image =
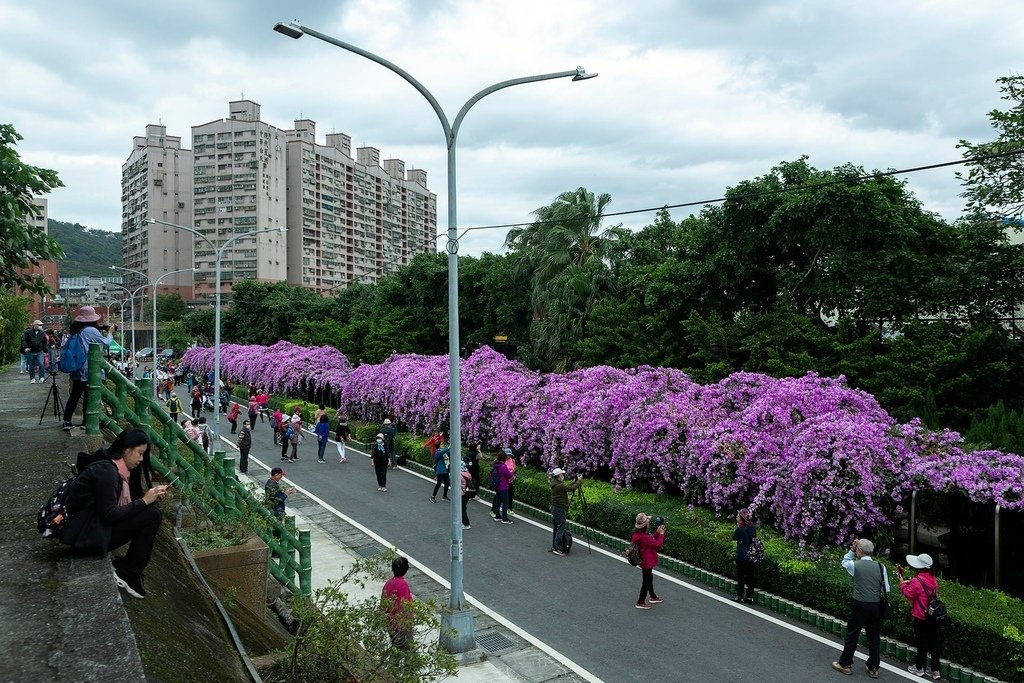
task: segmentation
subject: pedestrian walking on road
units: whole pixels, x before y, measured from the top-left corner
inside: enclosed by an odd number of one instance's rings
[[[238,426],[237,422],[240,414],[241,406],[238,402],[232,402],[227,414],[227,419],[231,425],[230,433],[232,434],[236,433]],[[252,419],[250,415],[250,424]]]
[[[933,563],[933,558],[929,554],[906,555],[907,564],[919,571],[910,579],[905,578],[902,567],[897,567],[901,592],[911,605],[916,648],[916,661],[907,668],[911,674],[940,680],[939,621],[928,616],[929,609],[932,599],[938,599],[938,583],[931,570]],[[930,656],[930,667],[926,665]]]
[[[551,487],[551,510],[553,526],[553,532],[551,552],[559,556],[566,556],[565,547],[565,533],[567,517],[568,499],[568,494],[580,488],[582,484],[582,475],[577,475],[570,483],[565,481],[565,470],[556,467],[550,474],[549,482]]]
[[[299,444],[303,438],[301,416],[294,415],[289,426],[288,438],[285,442],[291,446],[291,454],[290,461],[294,462],[299,460],[297,449]]]
[[[282,423],[284,419],[284,416],[279,406],[272,414],[271,423],[273,434],[273,440],[275,445],[279,444],[281,439],[280,439],[282,428]]]
[[[630,541],[638,546],[640,553],[640,562],[639,566],[642,572],[642,584],[636,605],[637,609],[651,609],[651,605],[663,602],[655,593],[653,583],[653,570],[658,562],[658,551],[664,543],[666,528],[664,524],[659,525],[652,535],[648,530],[652,517],[642,512],[635,517],[635,529]]]
[[[178,424],[178,417],[181,412],[183,412],[183,406],[180,399],[176,394],[172,394],[166,403],[171,420]]]
[[[336,445],[339,458],[339,464],[345,463],[347,460],[346,452],[347,442],[351,435],[351,431],[348,424],[348,419],[347,415],[338,414],[337,426],[335,432]]]
[[[737,572],[737,593],[734,602],[745,602],[753,604],[755,602],[754,595],[757,566],[749,557],[750,544],[756,536],[756,527],[753,523],[751,515],[747,509],[741,509],[737,515],[737,526],[731,538],[737,542],[735,557]]]
[[[190,405],[192,417],[195,418],[199,416],[202,412],[203,400],[202,390],[197,386],[192,388]]]
[[[439,448],[435,453],[433,463],[435,478],[435,485],[432,493],[430,497],[431,502],[436,502],[436,496],[439,489],[443,488],[443,499],[447,501],[450,500],[448,494],[451,482],[449,470],[450,458],[450,448],[446,446]]]
[[[496,492],[491,514],[494,519],[504,524],[513,524],[508,518],[509,492],[514,476],[507,464],[510,457],[506,452],[498,455],[492,470],[491,482]]]
[[[252,442],[250,424],[250,420],[244,420],[241,430],[238,432],[237,443],[239,450],[239,470],[243,473],[247,473],[248,463],[248,458]]]
[[[468,470],[478,490],[480,482],[480,457],[482,454],[482,444],[478,442],[472,445],[467,448],[466,455],[464,459]]]
[[[396,430],[392,425],[391,419],[385,419],[380,432],[383,435],[385,448],[389,458],[391,468],[398,468],[398,463],[395,448],[395,443],[397,434]]]
[[[371,461],[374,468],[378,485],[377,490],[381,492],[387,492],[386,484],[387,482],[387,472],[389,464],[389,457],[384,442],[384,434],[378,433],[371,447]]]
[[[286,510],[286,499],[294,492],[294,488],[283,488],[280,482],[287,474],[281,467],[276,467],[271,470],[271,475],[265,484],[265,504],[270,507],[273,515],[279,522],[283,522]],[[281,544],[281,533],[278,526],[273,525],[273,535],[277,542]],[[272,551],[272,557],[280,556],[276,551]]]
[[[478,491],[478,484],[472,477],[465,462],[460,462],[461,503],[462,523],[464,530],[472,529],[468,515],[467,507],[469,500],[475,497]]]
[[[315,428],[315,433],[317,438],[318,450],[318,463],[325,463],[325,450],[329,442],[329,434],[330,430],[329,419],[325,411],[320,416]]]
[[[397,556],[392,562],[393,577],[385,583],[382,590],[381,601],[382,607],[387,610],[388,618],[388,629],[391,640],[394,647],[404,652],[409,652],[413,647],[413,614],[403,606],[414,601],[414,597],[405,577],[409,567],[408,559],[402,556]]]
[[[43,324],[41,320],[35,320],[30,328],[23,333],[21,340],[21,351],[28,371],[30,375],[30,383],[37,383],[36,375],[38,374],[39,383],[45,382],[44,355],[48,347],[46,334],[43,329]]]
[[[255,397],[250,397],[247,403],[247,408],[250,424],[254,428],[256,420],[257,415],[259,410],[259,406],[257,401]]]
[[[849,550],[841,561],[842,566],[853,578],[853,598],[846,630],[844,648],[838,661],[832,663],[833,669],[847,675],[852,675],[852,663],[862,629],[866,631],[869,651],[866,668],[869,677],[878,678],[880,659],[880,633],[882,592],[888,593],[889,585],[885,567],[873,560],[874,544],[868,539],[853,540]]]

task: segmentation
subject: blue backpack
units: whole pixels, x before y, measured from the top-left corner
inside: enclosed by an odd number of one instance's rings
[[[79,334],[75,334],[67,337],[62,344],[60,353],[59,368],[61,372],[72,374],[80,371],[86,366],[88,354],[85,344],[83,343]]]

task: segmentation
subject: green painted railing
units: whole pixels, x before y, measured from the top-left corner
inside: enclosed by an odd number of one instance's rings
[[[269,567],[270,573],[293,592],[311,595],[311,544],[309,530],[296,530],[294,517],[289,515],[279,520],[264,503],[262,496],[256,496],[236,479],[234,458],[227,457],[223,451],[215,451],[211,457],[176,424],[155,399],[153,381],[147,378],[132,384],[103,357],[101,344],[92,344],[89,351],[88,398],[85,407],[85,426],[87,435],[99,435],[104,428],[116,434],[122,430],[121,421],[147,432],[155,446],[151,460],[156,471],[174,482],[174,490],[216,523],[255,519],[260,521],[248,526],[267,543],[272,552]]]

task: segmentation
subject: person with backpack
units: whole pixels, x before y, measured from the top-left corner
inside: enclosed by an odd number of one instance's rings
[[[209,455],[211,454],[212,433],[208,424],[206,416],[201,416],[196,421],[196,426],[199,430],[201,443],[204,451]]]
[[[640,556],[639,566],[642,571],[642,583],[636,608],[646,610],[651,609],[651,604],[658,604],[664,601],[655,594],[653,583],[653,569],[658,563],[658,551],[664,543],[666,528],[662,523],[652,535],[648,530],[652,517],[642,512],[637,514],[631,542],[639,548]]]
[[[175,423],[178,423],[178,415],[184,410],[180,399],[177,395],[172,393],[166,404],[170,417]]]
[[[551,552],[559,556],[566,556],[565,547],[565,536],[569,493],[580,488],[582,484],[582,475],[578,475],[571,481],[567,483],[565,479],[566,472],[562,469],[557,467],[549,474],[549,481],[551,488],[551,508],[553,527],[553,532]]]
[[[938,583],[931,570],[933,563],[933,558],[929,554],[906,555],[907,564],[919,571],[910,579],[905,578],[903,567],[897,567],[901,592],[910,604],[917,650],[915,662],[908,667],[908,671],[912,674],[940,680],[939,621],[932,606],[938,599]],[[926,666],[930,657],[930,667]]]
[[[436,503],[436,495],[439,489],[443,489],[442,493],[444,501],[449,501],[448,493],[451,486],[449,468],[450,448],[446,447],[442,447],[436,451],[433,460],[433,466],[435,477],[435,484],[430,499],[432,503]]]
[[[314,429],[317,438],[318,452],[318,463],[325,463],[325,450],[329,442],[329,436],[330,430],[329,419],[325,411],[319,418]]]
[[[151,444],[145,432],[138,429],[126,429],[120,433],[101,457],[84,469],[75,479],[68,492],[67,509],[69,515],[59,534],[60,541],[79,553],[101,555],[127,544],[128,549],[125,555],[114,560],[115,579],[119,587],[135,598],[144,598],[146,594],[143,582],[144,571],[150,560],[156,535],[162,519],[162,510],[157,503],[165,497],[169,485],[151,486],[143,493],[141,479],[130,474],[148,459]]]
[[[294,415],[291,420],[288,429],[286,444],[290,444],[291,448],[291,454],[290,461],[294,462],[299,460],[297,449],[302,437],[302,422],[300,416]]]
[[[32,326],[23,333],[21,340],[21,350],[30,375],[30,383],[37,383],[36,375],[38,371],[38,383],[45,383],[44,356],[47,349],[47,336],[43,329],[43,324],[41,320],[35,320]]]
[[[232,402],[227,414],[227,419],[231,426],[230,434],[236,433],[238,425],[237,423],[241,408],[240,404],[236,402]],[[250,423],[252,419],[250,414]]]
[[[384,438],[384,443],[391,464],[391,468],[398,468],[398,463],[395,450],[395,441],[397,434],[396,429],[394,428],[390,419],[385,419],[380,431]]]
[[[337,426],[335,432],[336,445],[339,457],[338,464],[342,464],[347,461],[346,452],[347,442],[351,435],[351,431],[348,423],[348,419],[347,415],[338,414]]]
[[[755,600],[754,595],[757,568],[757,564],[750,559],[750,550],[752,542],[756,536],[756,529],[749,511],[744,508],[739,511],[736,518],[737,526],[732,535],[732,539],[736,541],[735,559],[737,576],[736,595],[733,602],[745,602],[753,604]]]
[[[259,410],[259,406],[255,396],[248,398],[247,407],[248,415],[251,426],[254,427]]]
[[[98,322],[101,317],[92,306],[82,306],[73,320],[70,333],[62,345],[60,364],[61,371],[69,374],[72,382],[72,386],[66,403],[63,418],[63,429],[70,432],[73,426],[72,419],[80,400],[86,405],[88,401],[88,351],[90,343],[98,343],[107,348],[113,340],[113,336],[116,326],[111,324],[105,334],[99,331]]]
[[[495,491],[495,496],[491,512],[492,518],[504,524],[513,524],[508,518],[509,492],[514,476],[507,463],[511,456],[504,452],[498,455],[492,468],[490,482]]]
[[[241,430],[238,432],[237,443],[239,450],[239,471],[242,473],[247,473],[248,463],[248,458],[252,443],[250,425],[249,420],[244,420]]]

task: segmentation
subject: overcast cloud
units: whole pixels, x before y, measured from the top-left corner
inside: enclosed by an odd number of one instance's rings
[[[507,78],[585,67],[601,77],[578,83],[559,80],[507,89],[482,100],[467,117],[458,141],[460,227],[527,222],[532,211],[576,186],[612,194],[611,212],[720,197],[726,188],[805,154],[818,169],[850,162],[868,170],[902,168],[958,159],[957,142],[992,139],[987,112],[1001,106],[995,79],[1020,71],[1024,14],[1013,0],[962,2],[923,0],[840,2],[831,0],[581,1],[351,1],[189,0],[158,4],[113,0],[86,2],[0,0],[0,122],[11,122],[25,138],[19,148],[25,161],[57,170],[66,186],[49,195],[50,217],[110,230],[120,230],[120,167],[147,124],[161,122],[190,147],[191,126],[227,116],[228,101],[244,96],[261,103],[263,120],[286,129],[300,116],[317,121],[318,141],[335,130],[428,173],[428,187],[438,195],[438,226],[446,227],[445,148],[440,126],[424,99],[399,77],[365,59],[309,37],[294,41],[272,31],[274,23],[293,19],[382,56],[406,69],[432,91],[451,118],[477,90]],[[926,208],[953,220],[963,208],[953,168],[908,175],[909,186]],[[466,236],[462,253],[500,250],[505,230],[480,230]],[[621,219],[630,228],[641,228],[654,220],[650,212]]]

